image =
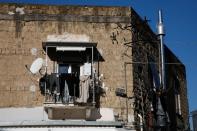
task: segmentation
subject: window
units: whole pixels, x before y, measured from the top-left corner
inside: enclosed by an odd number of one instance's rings
[[[174,77],[174,87],[175,97],[176,109],[176,113],[181,115],[181,107],[180,94],[180,83],[177,75],[175,76]]]

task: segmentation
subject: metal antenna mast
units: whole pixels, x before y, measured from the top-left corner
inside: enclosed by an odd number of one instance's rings
[[[158,35],[160,40],[160,49],[161,57],[160,55],[161,59],[160,57],[161,61],[161,72],[160,70],[161,76],[161,82],[163,90],[167,89],[166,88],[165,77],[165,56],[164,49],[164,45],[163,43],[165,34],[164,29],[162,14],[162,12],[163,11],[159,10],[159,19],[157,27],[158,31]]]
[[[165,96],[163,96],[163,91],[164,93],[166,89],[165,70],[165,59],[164,44],[163,42],[165,34],[164,29],[162,18],[162,13],[160,9],[159,11],[159,18],[157,27],[158,31],[158,35],[160,40],[160,70],[161,81],[161,85],[158,91],[157,92],[157,109],[156,113],[157,117],[157,131],[166,130],[167,130],[167,122],[168,120],[167,113],[164,108],[164,105],[162,104],[162,100],[164,104],[165,102]],[[163,100],[161,99],[164,98]]]

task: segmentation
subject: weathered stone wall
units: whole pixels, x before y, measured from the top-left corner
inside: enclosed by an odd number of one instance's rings
[[[42,48],[42,42],[45,41],[48,35],[61,35],[65,33],[78,34],[84,34],[90,37],[90,42],[94,42],[98,43],[97,47],[105,61],[100,63],[100,74],[103,74],[106,94],[100,98],[100,103],[101,107],[109,107],[114,108],[117,113],[123,118],[126,118],[127,111],[131,115],[133,110],[135,110],[136,121],[138,121],[137,113],[140,114],[150,112],[150,95],[148,92],[151,87],[149,76],[148,57],[152,57],[156,65],[158,65],[159,57],[159,46],[158,41],[155,35],[147,25],[146,21],[141,20],[135,12],[129,8],[125,7],[95,7],[63,6],[50,6],[29,5],[1,4],[0,7],[0,77],[0,107],[32,107],[42,105],[44,98],[41,94],[38,85],[38,81],[41,75],[39,74],[32,76],[24,66],[30,66],[33,60],[37,57],[46,58]],[[185,83],[183,88],[181,100],[184,118],[187,118],[188,108]],[[126,99],[115,95],[115,91],[117,87],[127,88],[128,97],[134,97],[134,99]],[[38,56],[32,55],[30,51],[33,48],[38,48]],[[17,7],[23,10],[22,14],[16,12]],[[125,80],[125,72],[124,70],[125,62],[127,63],[126,70],[126,83]],[[148,115],[144,117],[148,122]],[[180,72],[185,72],[181,68]],[[139,96],[143,96],[143,101]],[[129,119],[134,119],[129,116]],[[139,110],[137,111],[137,105]]]
[[[140,130],[140,119],[139,115],[141,116],[143,120],[142,120],[144,125],[147,130],[152,130],[152,125],[153,127],[155,123],[153,123],[153,117],[151,117],[152,111],[152,106],[153,94],[152,79],[150,73],[150,64],[151,64],[155,65],[155,69],[159,72],[159,65],[158,67],[159,61],[159,46],[158,41],[156,37],[150,30],[146,22],[139,24],[138,22],[140,21],[136,20],[133,24],[137,25],[133,32],[132,47],[133,60],[131,64],[133,65],[133,85],[134,99],[135,99],[134,103],[133,103],[136,128]]]
[[[166,54],[167,59],[167,63],[170,63],[167,66],[167,76],[168,74],[167,81],[168,82],[167,84],[169,92],[172,92],[172,97],[168,97],[168,101],[169,105],[172,105],[175,104],[174,107],[176,104],[172,102],[175,101],[175,98],[172,98],[175,96],[176,90],[175,88],[174,90],[174,84],[175,76],[179,82],[179,86],[178,90],[180,95],[180,112],[183,119],[185,128],[187,128],[189,123],[188,117],[189,113],[188,101],[187,92],[187,87],[186,74],[185,67],[175,56],[169,49],[166,49],[167,56]],[[177,127],[180,126],[180,120],[177,119],[177,116],[175,122],[177,123],[175,123]],[[176,114],[172,114],[175,116],[177,115]],[[169,106],[171,107],[173,106]],[[173,64],[170,64],[171,63]]]
[[[33,60],[38,57],[46,58],[42,48],[42,42],[45,41],[48,35],[61,35],[65,32],[75,34],[84,34],[90,37],[90,42],[94,42],[98,43],[97,48],[102,52],[102,56],[105,61],[100,63],[100,74],[103,74],[106,93],[100,100],[101,107],[110,107],[115,109],[122,117],[126,118],[126,99],[115,96],[115,89],[118,87],[125,87],[124,74],[124,62],[129,61],[128,58],[123,55],[125,52],[131,53],[130,48],[128,51],[124,43],[131,40],[131,31],[123,31],[118,25],[124,26],[128,24],[130,20],[130,8],[114,7],[96,7],[54,6],[12,5],[0,5],[1,10],[0,13],[0,77],[1,75],[0,84],[0,107],[33,107],[42,105],[44,98],[41,94],[38,85],[38,81],[41,76],[40,74],[34,75],[36,76],[31,75],[25,67],[25,65],[30,66]],[[129,80],[127,84],[130,92],[132,89],[132,79],[131,68],[128,68],[128,72],[127,75]],[[17,7],[24,8],[24,14],[16,14],[16,9]],[[31,54],[31,48],[37,48],[39,52],[37,56]],[[10,12],[15,13],[15,14],[7,14]]]

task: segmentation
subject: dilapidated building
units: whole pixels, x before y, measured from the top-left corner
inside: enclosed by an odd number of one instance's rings
[[[151,130],[155,129],[157,119],[155,115],[156,110],[155,99],[156,94],[154,89],[159,86],[160,80],[159,73],[160,63],[159,42],[157,36],[149,27],[146,20],[141,19],[135,11],[129,7],[98,7],[76,6],[59,6],[37,5],[0,4],[0,88],[0,114],[5,117],[0,117],[0,121],[23,120],[44,120],[53,119],[57,120],[74,119],[111,121],[120,121],[125,123],[129,127],[136,130],[144,129]],[[167,114],[170,130],[185,130],[188,123],[188,106],[185,67],[169,49],[165,46],[166,66],[166,76],[167,90],[163,93],[165,98],[165,110]],[[18,109],[18,114],[30,111],[29,115],[19,118],[15,115],[11,115],[5,111],[17,112]],[[35,117],[31,117],[33,113]]]

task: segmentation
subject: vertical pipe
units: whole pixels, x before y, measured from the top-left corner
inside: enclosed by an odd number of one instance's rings
[[[161,73],[161,77],[163,90],[167,89],[166,88],[165,77],[165,55],[163,43],[163,37],[164,36],[160,35],[160,41],[161,45],[160,43],[161,48],[160,46],[161,50],[161,71],[162,69]]]
[[[165,33],[164,34],[164,29],[162,17],[162,13],[160,9],[159,11],[159,15],[158,30],[158,34],[160,41],[160,50],[161,56],[160,60],[161,58],[161,64],[160,62],[161,66],[161,72],[160,70],[161,75],[161,79],[163,91],[164,90],[166,89],[165,76],[165,58],[164,45],[163,41]]]
[[[158,24],[157,29],[158,27],[158,34],[160,41],[160,64],[158,64],[162,67],[160,67],[161,85],[163,87],[159,89],[164,91],[166,90],[165,73],[165,56],[164,45],[163,41],[164,37],[165,36],[163,23],[162,18],[162,13],[160,9],[159,11],[159,17]],[[164,130],[168,130],[167,119],[167,115],[166,113],[168,112],[165,112],[163,106],[161,102],[161,98],[162,98],[159,94],[156,99],[157,99],[157,109],[156,113],[157,117],[157,131],[160,131],[166,129]],[[162,100],[165,102],[167,102],[164,99]],[[159,93],[160,95],[160,90]]]

